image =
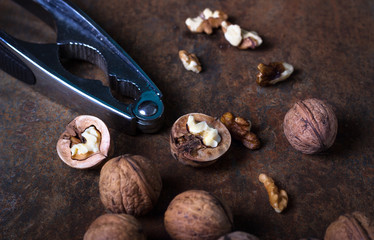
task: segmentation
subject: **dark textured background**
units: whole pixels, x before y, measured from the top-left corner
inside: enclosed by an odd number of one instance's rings
[[[141,154],[153,160],[160,172],[163,180],[163,188],[157,207],[141,220],[150,239],[167,239],[162,222],[163,214],[172,198],[180,192],[190,189],[202,189],[212,192],[227,202],[234,214],[235,229],[250,232],[264,239],[297,239],[303,237],[322,238],[329,223],[344,213],[359,210],[374,220],[374,159],[374,85],[374,2],[369,0],[350,1],[322,0],[207,1],[171,0],[158,1],[112,0],[74,0],[77,4],[124,48],[152,79],[164,94],[165,112],[165,125],[157,134],[130,136],[111,130],[116,156],[125,153]],[[0,239],[81,239],[90,223],[105,211],[98,196],[99,170],[78,170],[70,168],[58,158],[55,147],[58,138],[69,121],[81,114],[48,99],[29,86],[0,71]],[[261,150],[251,151],[234,141],[231,148],[221,160],[206,169],[196,169],[181,165],[172,158],[169,151],[168,135],[172,124],[181,115],[192,112],[200,112],[213,116],[219,116],[226,111],[250,119],[263,144]],[[288,143],[282,131],[283,116],[297,100],[316,96],[334,106],[339,122],[338,135],[335,144],[327,153],[310,156],[296,152]],[[206,7],[224,10],[230,16],[230,20],[248,30],[256,30],[265,41],[259,49],[242,51],[229,46],[219,29],[210,36],[189,33],[184,23],[186,17],[194,17]],[[4,30],[24,40],[49,42],[54,40],[54,32],[7,0],[0,2],[0,27]],[[294,65],[296,71],[289,80],[269,88],[261,88],[255,84],[256,67],[258,62],[285,61]],[[284,213],[278,214],[269,206],[267,193],[257,178],[263,172],[272,176],[278,185],[287,191],[290,199],[289,206]],[[180,48],[196,53],[203,65],[203,71],[200,75],[186,71],[177,57]],[[71,61],[65,65],[71,71],[85,77],[103,79],[103,73],[92,66]]]

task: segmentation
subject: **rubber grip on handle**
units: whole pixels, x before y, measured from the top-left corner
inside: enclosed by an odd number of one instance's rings
[[[28,66],[24,63],[18,58],[9,50],[4,46],[0,43],[0,68],[12,76],[26,83],[31,84],[35,84],[36,81],[33,73]]]

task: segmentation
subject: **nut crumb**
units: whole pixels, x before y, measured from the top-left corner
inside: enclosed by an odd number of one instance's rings
[[[293,72],[294,71],[294,67],[290,64],[283,62],[272,62],[267,65],[262,63],[260,63],[257,67],[260,72],[256,75],[256,80],[257,84],[264,87],[267,86],[275,84],[278,82],[286,80]]]
[[[287,206],[288,202],[288,196],[285,190],[280,190],[280,192],[277,186],[276,186],[273,179],[265,174],[264,175],[263,173],[259,175],[259,181],[263,183],[268,193],[270,205],[272,206],[277,213],[281,213]]]
[[[192,71],[196,73],[200,73],[202,69],[201,65],[196,55],[192,53],[188,53],[188,52],[184,50],[180,50],[179,53],[179,57],[183,64],[186,70]]]

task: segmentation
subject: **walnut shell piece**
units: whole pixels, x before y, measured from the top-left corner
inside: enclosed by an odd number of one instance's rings
[[[374,222],[370,221],[363,213],[359,212],[354,212],[351,214],[347,214],[340,216],[337,220],[330,224],[326,231],[325,235],[324,240],[374,240]]]
[[[338,123],[336,116],[330,105],[329,105],[318,99],[313,98],[297,102],[287,113],[285,116],[283,126],[285,135],[290,144],[296,149],[306,154],[312,154],[324,151],[331,147],[333,144],[337,135]]]
[[[124,213],[136,216],[140,216],[146,214],[153,208],[157,201],[162,188],[162,183],[160,175],[157,169],[153,165],[150,160],[142,156],[126,154],[121,156],[116,157],[108,161],[103,167],[100,173],[99,185],[100,197],[104,207],[113,213]]]
[[[122,214],[104,214],[96,219],[94,222],[92,222],[85,234],[83,240],[99,240],[103,239],[120,240],[146,240],[142,227],[139,221],[134,217],[130,215]]]
[[[171,129],[170,142],[171,152],[174,158],[183,164],[195,167],[202,167],[210,165],[217,161],[229,148],[231,144],[231,137],[230,133],[224,124],[217,119],[201,113],[191,113],[182,116],[176,120]],[[218,133],[220,136],[221,140],[216,147],[209,147],[204,144],[200,136],[197,136],[189,132],[187,124],[188,117],[192,115],[197,122],[201,122],[205,121],[211,128],[217,129]]]
[[[220,237],[218,240],[260,240],[257,237],[251,234],[239,231],[235,231],[237,232],[233,232]]]
[[[211,193],[200,190],[189,190],[178,195],[172,200],[167,209],[164,216],[164,222],[165,228],[168,233],[173,239],[180,240],[188,239],[203,240],[217,239],[219,237],[231,231],[233,226],[233,218],[231,212],[224,203]]]
[[[61,160],[65,163],[71,167],[79,169],[85,169],[97,166],[107,157],[111,146],[110,143],[110,134],[108,129],[104,122],[100,119],[94,116],[86,115],[80,115],[73,120],[66,126],[66,130],[62,133],[57,143],[56,148],[58,154]],[[98,152],[89,154],[83,157],[73,158],[71,151],[71,146],[79,142],[84,142],[86,141],[82,134],[87,129],[93,126],[99,133],[100,137],[98,138],[100,143],[99,144]]]

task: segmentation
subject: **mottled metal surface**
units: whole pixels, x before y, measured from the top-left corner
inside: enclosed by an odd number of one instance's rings
[[[115,147],[114,156],[126,153],[141,154],[153,160],[162,175],[163,189],[157,206],[149,215],[140,218],[150,239],[169,239],[163,228],[162,218],[168,204],[175,195],[189,189],[202,189],[212,192],[226,201],[233,211],[235,230],[247,231],[263,239],[295,239],[312,237],[322,239],[328,224],[344,213],[359,210],[374,220],[373,200],[374,172],[374,83],[374,2],[369,0],[348,1],[322,0],[246,1],[242,0],[222,1],[182,1],[77,0],[73,1],[109,33],[135,60],[158,86],[164,95],[165,111],[165,125],[158,134],[129,136],[119,132],[111,131]],[[81,114],[48,99],[31,87],[0,71],[0,239],[81,239],[89,225],[95,218],[104,213],[98,190],[99,169],[79,170],[70,168],[58,158],[55,147],[58,138],[69,121]],[[203,169],[196,169],[179,164],[170,154],[168,138],[171,126],[178,117],[189,112],[199,112],[214,116],[219,116],[226,111],[250,119],[263,144],[262,149],[251,151],[234,141],[228,153],[214,165]],[[297,100],[310,97],[322,98],[334,107],[339,123],[337,141],[327,153],[309,156],[298,153],[288,143],[282,131],[283,116]],[[183,21],[188,17],[193,17],[206,7],[225,10],[232,21],[249,30],[255,30],[264,38],[264,44],[259,49],[242,51],[229,46],[219,29],[210,36],[189,33]],[[47,27],[24,13],[8,1],[0,1],[0,27],[21,38],[36,41],[42,36],[44,41],[53,41],[54,35],[48,31]],[[258,62],[285,61],[294,65],[296,72],[287,81],[268,88],[261,88],[254,83]],[[274,178],[275,182],[289,193],[289,206],[284,213],[278,214],[269,206],[267,193],[257,178],[263,172]],[[203,72],[199,74],[186,71],[177,57],[180,49],[195,53],[201,60]],[[103,73],[86,64],[80,68],[74,63],[66,66],[72,71],[91,77],[104,79]]]

